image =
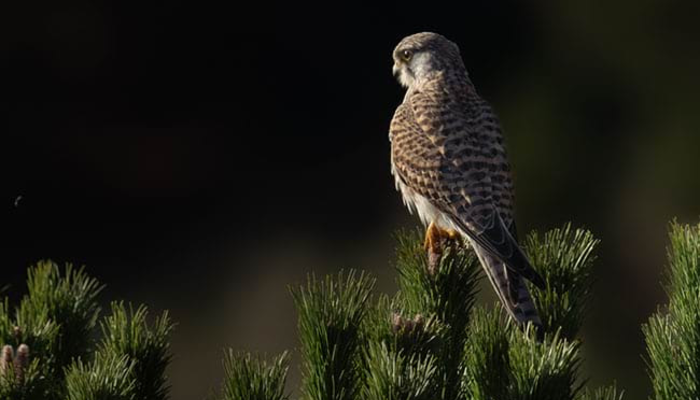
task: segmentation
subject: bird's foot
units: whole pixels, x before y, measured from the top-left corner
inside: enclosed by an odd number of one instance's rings
[[[433,222],[431,222],[426,231],[424,246],[425,249],[428,253],[429,273],[434,274],[439,264],[440,259],[446,247],[454,248],[456,244],[460,243],[461,239],[460,233],[453,229],[444,229],[440,228]]]
[[[446,229],[439,228],[434,222],[431,222],[426,231],[424,245],[425,250],[435,253],[442,253],[445,246],[448,245],[452,245],[459,242],[461,238],[460,232],[450,228]]]
[[[440,229],[432,221],[428,227],[425,234],[424,247],[425,250],[431,252],[436,252],[440,251],[439,240],[439,233]]]
[[[444,236],[451,242],[458,242],[461,238],[461,234],[460,236],[459,232],[454,229],[449,228],[443,231],[445,235]]]

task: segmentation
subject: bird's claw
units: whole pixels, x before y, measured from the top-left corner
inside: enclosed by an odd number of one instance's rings
[[[441,229],[433,222],[431,222],[426,231],[424,243],[424,248],[428,253],[429,271],[430,269],[431,274],[435,272],[439,263],[440,258],[444,251],[445,247],[449,246],[452,247],[460,242],[461,236],[455,229]]]

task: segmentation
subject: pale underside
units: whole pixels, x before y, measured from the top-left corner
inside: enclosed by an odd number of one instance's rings
[[[466,232],[463,232],[461,228],[455,224],[450,216],[442,212],[436,207],[425,197],[419,194],[403,183],[394,168],[392,163],[392,173],[395,178],[396,188],[401,193],[403,201],[411,214],[417,214],[423,225],[428,226],[431,222],[443,229],[452,229],[458,231],[464,237],[466,237]]]

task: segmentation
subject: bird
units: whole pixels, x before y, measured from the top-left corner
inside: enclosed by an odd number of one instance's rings
[[[535,270],[518,243],[514,214],[514,187],[499,121],[489,103],[480,97],[470,79],[457,45],[442,35],[424,31],[403,38],[393,50],[393,74],[406,90],[403,101],[396,109],[389,127],[389,138],[391,146],[391,170],[397,188],[410,212],[416,213],[426,227],[425,248],[438,255],[443,238],[463,238],[474,251],[497,295],[509,315],[523,327],[530,323],[541,333],[542,323],[524,280],[528,280],[540,289],[545,287],[545,281]]]

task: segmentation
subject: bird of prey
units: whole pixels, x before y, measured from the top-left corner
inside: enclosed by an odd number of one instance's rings
[[[541,321],[523,279],[527,279],[542,289],[546,283],[533,268],[518,244],[513,212],[514,198],[512,179],[499,123],[489,104],[478,95],[467,73],[457,45],[437,33],[424,32],[405,37],[396,47],[393,53],[393,72],[400,84],[407,89],[403,102],[397,108],[390,125],[391,157],[391,168],[396,184],[409,211],[416,212],[426,227],[426,249],[439,254],[441,238],[459,236],[464,237],[472,247],[504,307],[514,320],[524,325],[529,322],[541,328]]]

